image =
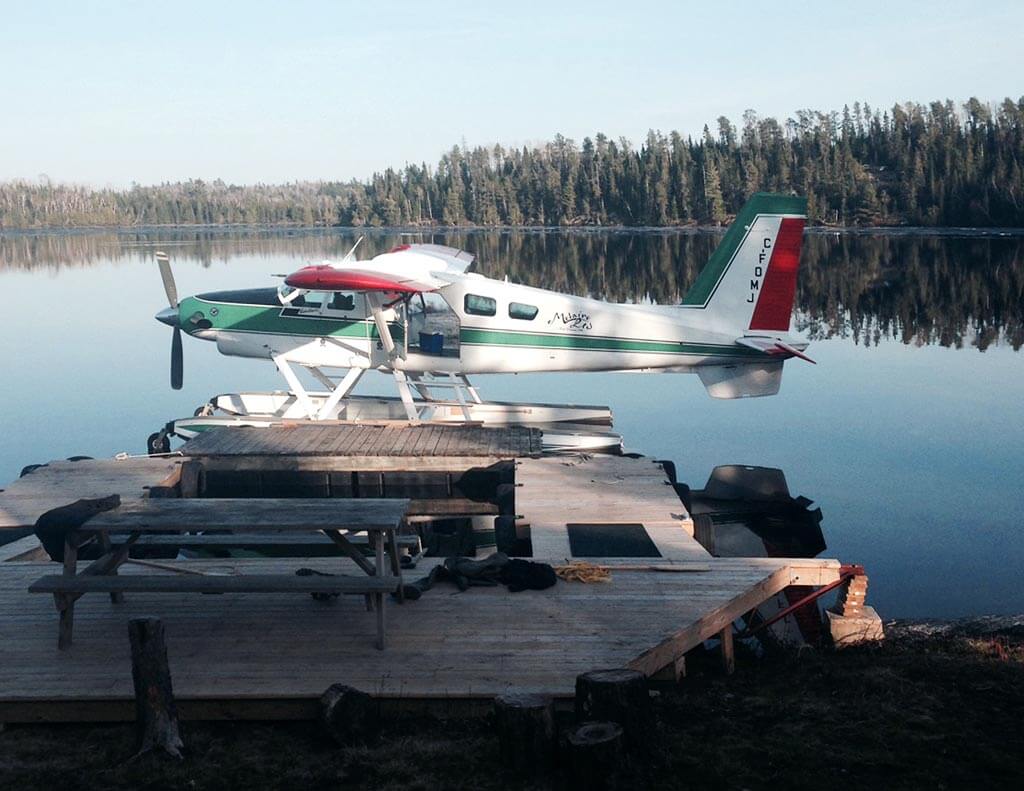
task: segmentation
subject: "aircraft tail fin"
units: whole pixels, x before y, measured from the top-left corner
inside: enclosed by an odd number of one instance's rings
[[[800,197],[756,192],[744,205],[683,301],[682,307],[704,310],[715,325],[742,331],[788,332],[795,295],[796,281],[806,215],[806,199]]]

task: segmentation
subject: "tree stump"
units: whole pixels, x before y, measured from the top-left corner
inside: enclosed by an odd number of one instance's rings
[[[511,773],[522,776],[542,776],[552,765],[556,743],[556,733],[551,699],[540,695],[524,694],[507,694],[495,698],[493,710],[502,766]]]
[[[380,728],[380,718],[377,704],[370,695],[354,688],[341,684],[334,684],[327,689],[320,698],[320,721],[328,735],[340,746],[371,742],[376,738]]]
[[[578,722],[593,720],[614,722],[622,725],[628,745],[634,748],[643,747],[651,737],[652,717],[646,677],[641,672],[624,668],[592,671],[577,676],[575,696],[575,715]]]
[[[584,791],[601,791],[618,787],[623,760],[623,729],[618,723],[594,721],[578,724],[566,736],[567,761],[569,788]]]
[[[183,744],[179,734],[178,721],[169,668],[163,625],[159,618],[130,618],[128,628],[131,648],[132,670],[136,707],[136,722],[139,735],[139,747],[137,755],[160,751],[180,760]]]

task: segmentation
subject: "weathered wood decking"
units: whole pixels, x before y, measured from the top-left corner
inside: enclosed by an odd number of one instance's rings
[[[472,466],[484,466],[499,461],[541,454],[541,433],[538,429],[520,426],[488,427],[469,425],[410,425],[403,422],[372,424],[351,424],[332,422],[318,425],[288,425],[271,428],[235,428],[204,433],[186,444],[182,452],[192,458],[202,459],[208,469],[232,469],[242,466],[249,470],[325,471],[389,469],[465,469]]]
[[[839,579],[839,563],[833,560],[712,558],[692,537],[692,522],[659,465],[648,459],[581,455],[538,458],[540,435],[532,430],[362,424],[267,429],[228,429],[205,435],[186,445],[187,458],[56,462],[0,490],[0,527],[30,527],[42,512],[77,499],[119,493],[127,505],[146,497],[148,487],[171,485],[197,462],[205,470],[460,472],[502,461],[515,463],[515,509],[524,533],[528,529],[536,558],[557,564],[571,557],[568,524],[641,524],[661,557],[593,560],[617,568],[608,584],[559,583],[553,589],[512,594],[504,588],[474,588],[465,593],[440,585],[416,601],[389,608],[389,648],[382,653],[372,648],[375,619],[356,595],[325,603],[300,594],[219,595],[130,593],[121,604],[90,595],[77,602],[75,641],[68,651],[58,652],[53,637],[57,619],[49,598],[28,594],[28,584],[47,573],[59,573],[58,564],[25,560],[25,546],[10,554],[19,562],[0,562],[0,722],[40,719],[124,719],[134,715],[126,627],[128,617],[157,614],[165,621],[175,691],[185,716],[277,718],[314,715],[317,697],[332,683],[349,683],[393,703],[483,700],[510,689],[571,697],[575,675],[598,667],[631,666],[651,674],[673,666],[682,655],[790,585],[823,585]],[[351,574],[353,561],[341,558],[242,559],[160,561],[196,573],[290,573],[302,567]],[[405,576],[408,582],[427,572],[436,560],[427,559]],[[153,574],[152,567],[123,566],[122,574]],[[242,522],[260,519],[257,499]]]
[[[81,498],[99,498],[115,493],[121,495],[122,503],[147,497],[149,487],[160,485],[176,476],[184,459],[178,457],[155,458],[136,458],[89,460],[77,462],[54,461],[30,474],[8,484],[0,485],[0,530],[31,528],[42,513]]]
[[[741,560],[709,559],[710,572],[613,571],[610,583],[560,583],[553,589],[512,594],[504,588],[473,588],[464,593],[440,584],[417,601],[389,608],[389,648],[382,653],[373,649],[374,614],[365,611],[360,596],[324,603],[297,594],[227,594],[216,596],[132,593],[119,605],[97,595],[80,600],[76,614],[76,639],[68,651],[58,651],[53,641],[55,618],[49,598],[26,594],[27,585],[56,564],[0,563],[0,720],[131,718],[132,683],[127,638],[127,618],[158,614],[165,622],[175,694],[186,717],[305,716],[315,712],[316,699],[331,683],[347,683],[390,701],[484,700],[511,689],[571,697],[576,674],[595,668],[631,665],[651,673],[726,626],[734,618],[791,584],[820,584],[836,578],[836,561],[759,559]],[[352,574],[351,562],[340,559],[166,561],[196,571],[227,573],[281,573],[303,566]],[[410,578],[426,572],[431,561],[424,561]],[[124,567],[123,574],[147,572],[143,569]]]
[[[516,470],[517,493],[516,502],[517,510],[528,524],[533,548],[533,556],[558,562],[572,557],[567,523],[611,524],[618,523],[641,523],[664,559],[698,561],[711,557],[693,537],[693,523],[668,480],[662,467],[650,459],[610,456],[567,456],[519,460]]]

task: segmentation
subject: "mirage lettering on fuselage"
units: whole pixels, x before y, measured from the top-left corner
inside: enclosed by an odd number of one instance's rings
[[[572,312],[556,312],[552,318],[547,323],[550,325],[561,321],[561,326],[566,329],[582,331],[592,329],[592,325],[589,314]]]

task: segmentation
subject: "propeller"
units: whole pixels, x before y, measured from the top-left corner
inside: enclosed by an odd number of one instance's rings
[[[178,307],[179,303],[177,290],[167,252],[157,251],[156,257],[165,292],[169,303],[169,308],[162,311],[157,315],[157,319],[173,328],[170,365],[170,382],[172,389],[177,390],[183,389],[183,351],[180,322],[178,314]]]

